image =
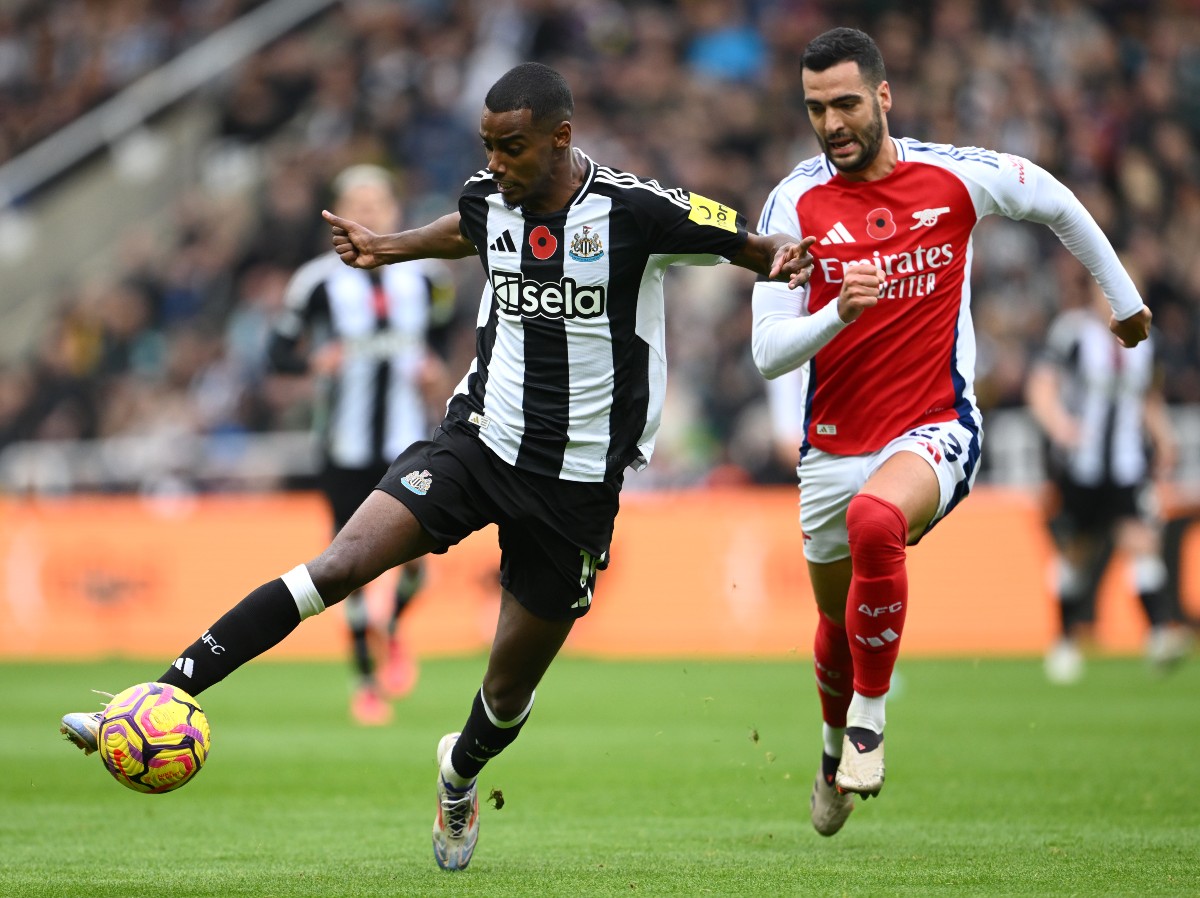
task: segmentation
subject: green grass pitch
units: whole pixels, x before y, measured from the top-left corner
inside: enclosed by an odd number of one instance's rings
[[[481,776],[481,797],[500,789],[504,807],[483,804],[480,842],[470,870],[450,874],[436,869],[429,845],[436,742],[464,719],[483,668],[483,658],[426,661],[415,695],[398,705],[396,724],[384,729],[355,729],[345,718],[349,675],[345,665],[257,661],[200,697],[213,725],[214,746],[206,768],[182,791],[160,796],[135,795],[61,739],[57,717],[90,706],[92,687],[114,691],[160,672],[148,663],[0,664],[0,896],[358,896],[849,895],[1199,895],[1200,886],[1200,658],[1166,677],[1154,677],[1137,658],[1094,660],[1078,687],[1050,687],[1037,660],[903,660],[889,709],[887,786],[880,797],[860,804],[839,836],[824,840],[808,824],[808,794],[820,751],[817,705],[807,660],[760,662],[559,660],[542,685],[529,727]]]

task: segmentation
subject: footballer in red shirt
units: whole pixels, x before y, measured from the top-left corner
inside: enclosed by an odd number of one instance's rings
[[[907,605],[906,550],[968,494],[978,468],[983,429],[973,386],[976,350],[970,307],[971,232],[982,217],[994,214],[1046,224],[1093,275],[1112,307],[1110,327],[1120,344],[1131,347],[1148,336],[1151,316],[1107,238],[1071,190],[1029,160],[983,149],[934,144],[889,135],[887,116],[893,102],[881,55],[873,39],[857,29],[837,28],[816,37],[804,51],[802,74],[807,111],[824,153],[797,165],[769,195],[758,231],[814,239],[812,278],[801,290],[763,280],[754,287],[753,353],[758,367],[769,379],[807,365],[799,473],[804,550],[819,612],[814,658],[824,723],[823,761],[812,792],[812,825],[825,836],[839,831],[853,807],[853,795],[875,796],[883,786],[885,702],[900,645]]]

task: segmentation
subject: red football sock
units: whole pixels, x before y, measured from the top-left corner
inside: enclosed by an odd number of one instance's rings
[[[852,696],[853,665],[846,630],[822,614],[820,614],[814,641],[814,669],[822,711],[823,721],[831,727],[845,727],[847,710]]]
[[[846,629],[854,668],[853,683],[855,691],[866,697],[878,697],[887,693],[898,653],[907,605],[908,587],[905,564],[908,524],[902,511],[890,502],[868,494],[858,494],[850,501],[847,511],[847,527],[853,570],[846,608]]]

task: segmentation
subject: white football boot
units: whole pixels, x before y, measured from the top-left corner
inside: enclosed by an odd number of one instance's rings
[[[885,773],[883,736],[857,727],[848,727],[843,738],[843,751],[835,781],[837,791],[858,794],[865,799],[879,794],[883,786]]]
[[[1160,672],[1168,672],[1188,657],[1191,651],[1195,637],[1189,627],[1181,625],[1177,626],[1159,626],[1152,628],[1147,639],[1146,657],[1153,668]]]
[[[438,807],[432,830],[432,842],[435,859],[440,868],[447,870],[464,870],[470,862],[478,838],[479,824],[479,806],[476,785],[474,781],[467,789],[459,790],[446,783],[440,771],[443,760],[453,747],[459,737],[459,732],[443,736],[437,747],[437,759],[439,767],[437,786]]]
[[[827,779],[823,770],[818,770],[810,798],[811,821],[815,830],[822,836],[833,836],[842,828],[854,808],[854,801],[851,795],[840,792],[832,781]]]
[[[83,751],[85,756],[95,752],[98,748],[98,734],[104,711],[96,712],[72,712],[65,715],[61,718],[60,733],[65,735],[66,739]],[[113,694],[97,690],[92,691],[106,699],[105,706],[113,698]]]
[[[89,755],[98,749],[98,734],[103,712],[73,712],[62,716],[60,731],[67,739],[83,751],[85,755]]]
[[[1083,653],[1074,640],[1063,638],[1056,642],[1047,653],[1044,660],[1044,669],[1048,682],[1058,685],[1070,685],[1078,682],[1083,678],[1085,661]]]

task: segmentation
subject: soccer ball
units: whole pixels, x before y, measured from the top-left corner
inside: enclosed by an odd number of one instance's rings
[[[149,682],[130,687],[113,698],[103,712],[98,735],[98,749],[106,767],[118,782],[135,791],[146,793],[161,793],[174,790],[190,781],[205,763],[211,744],[210,726],[204,713],[194,698],[177,687],[157,682]]]

